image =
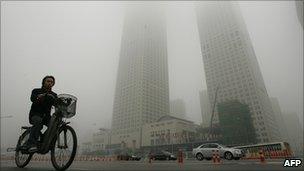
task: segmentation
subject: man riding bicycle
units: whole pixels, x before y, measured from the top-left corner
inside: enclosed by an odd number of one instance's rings
[[[33,89],[31,94],[31,98],[32,103],[29,115],[29,120],[30,124],[32,124],[31,130],[28,142],[27,142],[26,146],[30,152],[35,152],[39,149],[37,147],[38,143],[38,139],[41,133],[40,131],[42,130],[43,126],[44,125],[48,126],[51,117],[50,115],[52,106],[55,104],[55,100],[57,99],[57,94],[52,91],[52,87],[54,86],[55,82],[55,78],[52,76],[45,76],[42,81],[42,87]]]

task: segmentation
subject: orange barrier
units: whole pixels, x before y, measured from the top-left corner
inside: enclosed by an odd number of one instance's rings
[[[216,157],[218,165],[220,163],[221,163],[220,155],[219,150],[216,150]]]
[[[214,165],[215,164],[220,164],[220,161],[219,150],[212,150],[212,156]]]
[[[183,163],[183,153],[181,149],[179,149],[178,154],[178,162],[180,168]]]
[[[260,157],[260,161],[261,163],[265,163],[266,161],[265,162],[265,157],[262,150],[259,151]]]
[[[216,158],[214,150],[212,150],[212,155],[213,163],[216,163]]]

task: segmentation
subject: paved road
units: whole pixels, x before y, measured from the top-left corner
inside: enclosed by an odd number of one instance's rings
[[[111,162],[91,161],[77,161],[73,163],[69,170],[70,171],[88,171],[90,170],[95,171],[99,170],[100,171],[175,171],[173,170],[180,171],[192,170],[195,171],[217,171],[221,170],[234,171],[267,171],[271,170],[276,171],[289,171],[303,170],[303,166],[296,168],[283,168],[283,161],[269,161],[265,164],[261,164],[257,161],[242,161],[225,161],[221,164],[214,164],[209,161],[187,161],[182,165],[180,167],[176,161],[155,161],[151,164],[145,161],[115,161]],[[16,167],[13,161],[1,161],[1,171],[50,171],[54,170],[50,161],[45,161],[41,162],[37,161],[31,161],[29,165],[25,169],[21,169]]]

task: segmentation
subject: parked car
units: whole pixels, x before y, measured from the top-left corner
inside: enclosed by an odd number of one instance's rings
[[[197,160],[201,160],[205,159],[207,160],[211,160],[213,156],[213,150],[219,150],[219,156],[228,160],[232,160],[233,159],[238,160],[242,157],[244,156],[241,149],[231,148],[226,147],[226,146],[215,143],[210,143],[206,144],[203,144],[199,146],[196,148],[194,148],[192,152],[193,154],[197,159]]]
[[[134,160],[138,161],[141,160],[141,157],[140,157],[136,155],[131,155],[131,156],[130,160]]]
[[[117,156],[117,160],[127,160],[125,161],[134,160],[138,161],[142,158],[141,157],[134,155],[125,154],[121,154]]]
[[[177,160],[177,157],[171,153],[167,151],[158,151],[160,152],[153,153],[151,154],[151,158],[155,160]]]

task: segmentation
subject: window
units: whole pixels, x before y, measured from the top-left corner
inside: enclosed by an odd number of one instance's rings
[[[200,148],[208,148],[208,144],[200,146]]]

